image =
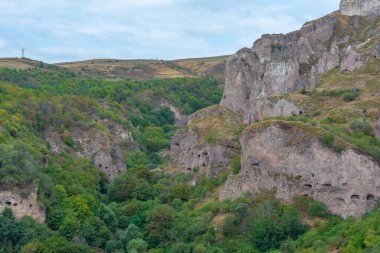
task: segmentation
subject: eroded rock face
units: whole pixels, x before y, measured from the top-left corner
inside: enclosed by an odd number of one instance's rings
[[[226,128],[225,136],[220,136],[223,140],[219,139],[212,143],[206,141],[204,136],[207,131],[208,125],[208,121],[212,121],[219,117],[221,117],[227,113],[231,114],[231,112],[220,106],[217,106],[197,112],[189,117],[189,125],[185,128],[178,131],[173,137],[171,143],[171,156],[176,167],[180,169],[183,172],[190,172],[196,170],[208,177],[215,177],[219,175],[230,168],[232,160],[241,153],[237,135],[231,138],[225,137],[230,133],[226,133],[233,130]]]
[[[76,128],[72,130],[72,135],[74,142],[74,149],[77,157],[84,157],[90,160],[104,172],[108,177],[111,180],[117,175],[121,174],[127,170],[123,157],[123,150],[121,146],[121,141],[134,141],[131,133],[123,129],[123,127],[119,125],[114,125],[109,131],[113,133],[111,137],[107,132],[94,128],[86,129]],[[67,148],[63,142],[60,134],[50,128],[45,134],[45,138],[52,148],[53,152],[59,153],[63,151]]]
[[[321,144],[317,139],[308,133],[295,129],[290,125],[274,124],[269,126],[248,129],[242,136],[240,140],[242,148],[242,169],[238,175],[229,177],[224,187],[220,192],[220,199],[235,198],[245,192],[256,193],[263,190],[277,189],[276,197],[285,201],[291,201],[294,196],[299,195],[309,196],[325,203],[331,212],[346,218],[350,216],[359,217],[371,209],[380,197],[380,166],[369,158],[349,149],[341,153],[337,153]]]
[[[334,36],[334,30],[338,21],[337,15],[330,15],[313,22],[305,24],[299,31],[293,32],[285,35],[281,34],[273,35],[263,35],[262,38],[256,41],[251,49],[246,48],[239,51],[228,60],[226,67],[226,72],[225,77],[226,81],[224,93],[221,104],[234,111],[239,113],[243,113],[245,122],[249,123],[274,115],[268,106],[268,98],[272,96],[287,94],[298,90],[311,88],[315,87],[315,79],[318,74],[328,71],[338,66],[340,61],[338,42],[333,40]]]
[[[355,15],[360,16],[364,16],[379,15],[380,13],[380,1],[378,0],[341,0],[340,6],[340,10],[343,15],[353,16]]]
[[[6,208],[11,208],[16,218],[19,219],[25,216],[31,216],[37,221],[41,223],[45,222],[46,211],[44,205],[38,201],[37,196],[37,190],[38,189],[34,188],[27,197],[23,197],[19,194],[17,190],[13,191],[0,191],[0,213]]]

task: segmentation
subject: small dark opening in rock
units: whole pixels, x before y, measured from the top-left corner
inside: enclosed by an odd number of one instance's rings
[[[303,111],[300,111],[299,114],[302,115],[303,113]]]
[[[17,206],[17,203],[14,203],[13,206]]]
[[[308,188],[312,188],[312,185],[310,184],[304,184],[304,186]]]
[[[375,198],[373,194],[368,194],[367,196],[367,200],[370,201],[375,200]]]
[[[206,164],[204,163],[201,165],[204,167],[206,167]]]
[[[198,157],[201,157],[201,155],[198,155]]]
[[[324,184],[321,186],[325,187],[329,187],[333,186],[329,183],[325,183],[327,184]]]
[[[355,194],[351,196],[351,199],[355,200],[360,199],[359,195]]]
[[[11,206],[12,203],[10,201],[6,201],[8,202],[4,202],[9,206]]]
[[[342,186],[346,186],[347,184],[348,183],[343,183]]]
[[[224,166],[227,168],[230,166],[227,164]]]
[[[305,194],[302,196],[308,197],[309,195],[310,194]]]
[[[173,145],[178,146],[180,145],[178,142],[174,142],[176,143]]]
[[[121,173],[121,170],[119,170],[118,173]]]
[[[302,177],[303,176],[299,175],[295,177],[298,179],[301,179]]]
[[[191,148],[190,148],[187,150],[191,151]]]
[[[99,164],[99,167],[102,168],[102,164]]]
[[[258,161],[253,161],[251,165],[252,166],[259,166],[260,164],[260,162]]]
[[[191,171],[192,169],[191,168],[187,168],[187,171]]]
[[[32,208],[32,204],[30,204],[29,207]]]
[[[204,152],[203,155],[206,156],[209,154],[206,152]]]

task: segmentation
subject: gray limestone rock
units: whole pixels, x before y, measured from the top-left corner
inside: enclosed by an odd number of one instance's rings
[[[5,191],[0,191],[0,213],[6,208],[11,208],[16,218],[19,219],[25,216],[31,216],[37,221],[41,223],[45,222],[46,212],[44,205],[38,201],[37,196],[37,187],[35,187],[30,192],[28,196],[25,197],[18,193],[20,191],[16,189]]]
[[[350,149],[338,153],[322,145],[318,140],[309,133],[286,123],[273,123],[272,125],[261,127],[250,127],[241,137],[242,154],[241,158],[242,166],[240,174],[229,177],[224,187],[220,192],[220,199],[235,198],[245,192],[256,193],[264,190],[277,189],[276,197],[285,201],[291,201],[293,197],[298,195],[309,196],[325,203],[330,211],[345,218],[350,216],[359,217],[371,209],[380,197],[380,166],[368,157],[360,154]]]
[[[376,16],[380,14],[380,1],[378,0],[341,0],[340,6],[340,10],[343,15],[354,16],[354,15],[361,16],[372,16],[372,15]]]
[[[266,100],[272,96],[287,94],[298,90],[311,88],[315,87],[315,81],[317,74],[323,73],[339,66],[339,45],[334,39],[334,30],[338,21],[336,15],[328,15],[328,16],[306,24],[298,31],[287,34],[263,35],[260,39],[256,41],[251,49],[246,48],[239,51],[229,59],[226,66],[225,81],[225,89],[221,104],[233,111],[243,114],[245,123],[250,123],[265,118],[268,104]]]
[[[224,136],[220,136],[221,140],[217,140],[213,143],[207,142],[204,135],[208,130],[208,123],[219,117],[226,117],[228,121],[233,122],[229,124],[235,124],[235,118],[241,118],[234,115],[233,114],[231,119],[224,115],[231,115],[231,112],[220,106],[215,106],[197,112],[189,117],[189,122],[186,128],[179,130],[173,137],[171,143],[171,151],[172,163],[183,172],[191,172],[195,170],[209,177],[215,177],[219,175],[230,168],[232,160],[241,153],[237,135],[233,133],[231,138],[227,138],[234,130],[228,127],[225,129]],[[236,120],[236,124],[240,124],[240,120]],[[228,122],[222,122],[227,124]]]

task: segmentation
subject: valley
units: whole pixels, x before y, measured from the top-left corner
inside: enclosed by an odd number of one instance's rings
[[[310,253],[332,252],[337,253],[380,252],[380,176],[380,2],[376,0],[342,0],[339,10],[303,25],[299,30],[286,34],[265,34],[249,48],[244,48],[230,56],[176,60],[125,60],[107,59],[51,64],[24,58],[0,58],[0,245],[0,252],[43,253],[57,252],[154,253],[227,253],[231,252]]]

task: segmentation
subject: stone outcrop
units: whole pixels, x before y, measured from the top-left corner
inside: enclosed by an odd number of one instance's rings
[[[123,157],[123,150],[121,146],[121,142],[126,141],[133,141],[133,138],[130,132],[126,131],[122,126],[115,124],[110,130],[109,128],[110,134],[105,131],[95,128],[86,129],[76,128],[72,129],[72,135],[74,142],[73,150],[77,157],[84,157],[90,160],[104,172],[108,177],[111,180],[117,175],[121,174],[127,170]],[[60,134],[53,129],[49,129],[45,134],[45,138],[51,147],[53,152],[59,153],[69,148],[64,143]]]
[[[11,208],[16,218],[19,219],[25,216],[31,216],[37,221],[41,223],[45,222],[46,211],[44,205],[38,201],[37,196],[37,188],[34,188],[29,194],[29,195],[25,197],[21,196],[23,194],[18,194],[19,190],[5,191],[0,191],[0,213],[6,208]]]
[[[300,123],[272,122],[271,124],[259,123],[248,128],[240,139],[242,149],[241,162],[242,167],[239,174],[229,177],[224,187],[220,192],[220,199],[235,198],[245,192],[256,193],[263,190],[276,189],[276,197],[285,201],[291,201],[294,196],[298,195],[309,196],[325,203],[331,212],[339,215],[345,218],[350,216],[359,217],[371,209],[380,197],[380,166],[369,158],[350,149],[338,153],[322,145],[314,135],[314,130],[308,130],[308,126]]]
[[[341,0],[340,7],[340,11],[343,15],[354,16],[354,15],[361,16],[367,16],[376,15],[376,16],[380,14],[380,1],[378,0]]]
[[[261,120],[267,117],[281,116],[280,110],[273,110],[272,96],[281,96],[304,89],[310,89],[315,87],[318,75],[325,73],[333,69],[337,68],[344,72],[350,72],[362,68],[370,57],[380,57],[380,47],[378,42],[372,44],[372,40],[376,40],[378,31],[374,30],[361,38],[367,41],[358,41],[356,33],[362,32],[360,27],[367,22],[373,22],[361,17],[342,16],[339,12],[335,12],[322,18],[305,24],[300,30],[286,34],[264,35],[253,44],[252,48],[243,48],[227,60],[225,75],[225,90],[220,104],[235,112],[243,114],[245,123],[250,123]],[[307,110],[297,105],[292,105],[293,109]],[[286,112],[283,116],[289,116]]]
[[[216,106],[199,111],[189,117],[189,122],[187,127],[177,132],[173,137],[171,143],[171,156],[176,167],[183,172],[190,172],[195,170],[209,177],[215,177],[224,171],[228,170],[231,165],[231,161],[240,154],[240,146],[238,140],[238,134],[234,132],[241,125],[241,120],[239,116],[220,106]],[[213,140],[207,140],[210,133],[215,135]]]
[[[226,81],[224,93],[221,104],[236,112],[243,113],[245,122],[250,123],[273,115],[268,105],[268,97],[273,96],[287,94],[302,89],[309,89],[315,87],[315,81],[317,74],[325,72],[339,66],[339,52],[338,43],[334,40],[334,30],[338,22],[336,15],[330,15],[313,22],[305,24],[300,30],[289,34],[263,35],[260,39],[256,41],[251,49],[246,48],[239,51],[228,60],[226,67],[226,72],[225,77]]]

